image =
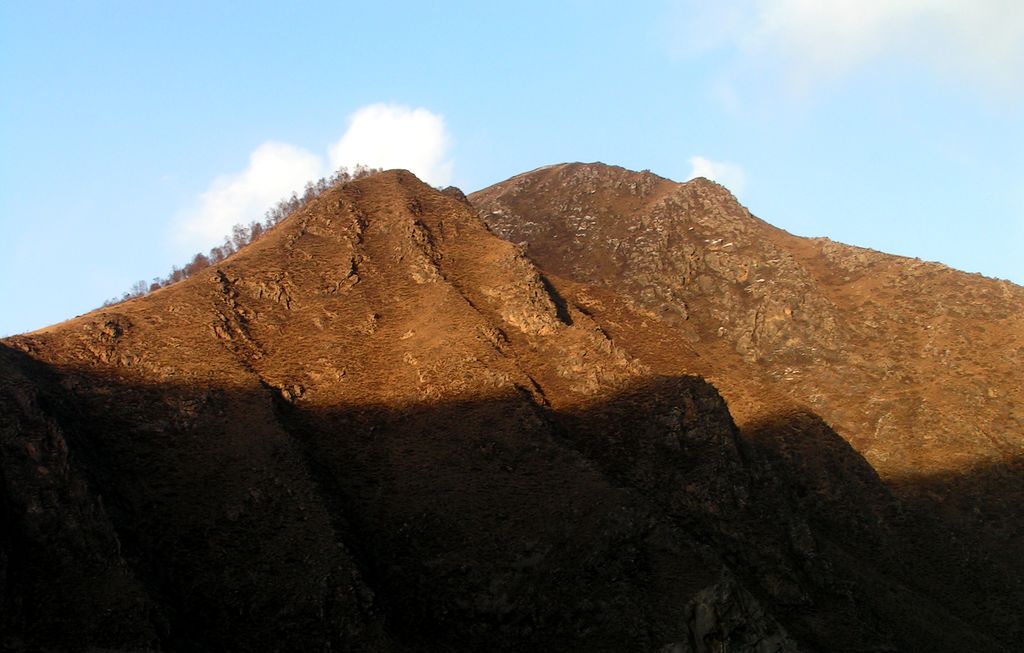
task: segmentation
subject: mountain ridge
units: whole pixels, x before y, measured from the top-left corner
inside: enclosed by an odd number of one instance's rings
[[[599,165],[573,165],[497,185],[470,196],[486,222],[502,236],[522,244],[541,269],[567,289],[583,283],[583,302],[596,285],[617,291],[619,303],[662,314],[661,355],[674,338],[713,355],[669,362],[660,371],[683,370],[707,377],[724,394],[741,429],[777,400],[759,401],[751,387],[768,388],[823,416],[920,513],[945,513],[964,541],[997,555],[1014,568],[1021,552],[1003,542],[1019,540],[1022,458],[1023,415],[1019,408],[1024,395],[1019,370],[1024,358],[1024,289],[1007,282],[961,273],[944,266],[890,256],[817,239],[794,237],[750,215],[725,189],[715,184],[678,184],[666,191],[650,209],[621,211],[613,201],[589,202],[590,192],[605,173],[626,196],[638,193],[629,184],[645,176]],[[951,492],[916,492],[908,480],[930,473],[953,475],[992,464],[1005,470],[984,487]],[[629,313],[616,307],[604,320],[595,309],[594,316],[620,345],[636,354],[643,345],[643,319],[615,332],[610,326]]]
[[[795,307],[822,315],[786,315],[788,296],[748,293],[734,273],[760,257],[758,229],[712,181],[683,184],[621,169],[554,167],[533,171],[471,196],[433,190],[406,171],[389,171],[327,190],[258,240],[199,274],[139,298],[0,342],[0,468],[4,484],[0,565],[6,647],[208,649],[479,650],[570,649],[687,651],[904,650],[1011,650],[1022,635],[1014,606],[1013,550],[988,531],[967,540],[960,522],[978,506],[1016,530],[1012,457],[988,459],[989,472],[918,466],[923,478],[900,479],[864,441],[848,406],[832,395],[839,382],[816,376],[825,398],[816,402],[775,372],[799,365],[841,362],[848,321],[812,273],[791,258],[769,268],[785,287],[806,291]],[[605,247],[601,221],[634,225],[648,250]],[[840,276],[880,263],[823,247],[814,256],[847,263]],[[736,234],[741,261],[709,237],[712,227]],[[1019,391],[1012,376],[995,384],[1009,404]],[[972,487],[959,506],[948,503],[955,484]],[[700,238],[668,232],[671,224],[702,230]],[[62,582],[73,589],[65,600],[53,593]],[[530,229],[555,230],[542,243]],[[964,545],[980,555],[960,560]],[[931,492],[942,500],[916,504]]]

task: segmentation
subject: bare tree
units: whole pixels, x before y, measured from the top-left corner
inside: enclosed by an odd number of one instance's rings
[[[234,225],[230,234],[225,236],[223,244],[211,248],[208,254],[197,253],[183,269],[173,265],[171,272],[164,278],[156,277],[148,286],[142,281],[137,282],[119,298],[112,298],[104,302],[102,306],[109,306],[172,284],[189,277],[210,266],[218,264],[245,246],[259,239],[275,226],[332,188],[338,188],[349,182],[382,172],[382,169],[357,164],[351,171],[343,165],[330,175],[307,183],[301,196],[294,192],[266,211],[263,221],[253,221],[247,226],[239,224]]]
[[[250,243],[256,241],[262,236],[264,232],[264,228],[262,224],[258,221],[254,221],[250,223],[248,228],[250,237]]]
[[[142,296],[146,294],[148,290],[148,286],[144,280],[139,280],[134,283],[130,288],[129,293],[131,297],[138,297]]]
[[[231,241],[233,244],[236,251],[248,244],[249,240],[249,235],[245,227],[240,224],[235,224],[232,228]]]
[[[186,276],[190,277],[205,268],[209,267],[210,262],[207,256],[201,253],[197,253],[189,264],[185,266],[185,272]]]

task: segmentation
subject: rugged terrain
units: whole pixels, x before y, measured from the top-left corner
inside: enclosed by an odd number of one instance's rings
[[[200,275],[139,298],[0,343],[0,626],[7,649],[322,650],[892,651],[1012,651],[1022,646],[1022,514],[1024,289],[937,266],[789,235],[750,216],[725,189],[701,179],[683,184],[607,166],[572,164],[535,171],[466,197],[453,188],[440,193],[403,171],[386,172],[329,190],[256,242]]]

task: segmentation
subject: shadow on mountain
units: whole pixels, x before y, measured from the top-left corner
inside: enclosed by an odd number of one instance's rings
[[[564,412],[538,405],[525,390],[471,402],[317,407],[315,395],[293,402],[274,388],[224,388],[200,382],[140,385],[78,369],[55,370],[5,346],[0,352],[0,489],[3,493],[0,540],[3,645],[10,650],[151,647],[172,650],[476,650],[741,651],[850,650],[1002,651],[1020,643],[1016,621],[1007,617],[1020,588],[999,574],[1003,551],[978,550],[968,558],[943,514],[925,514],[894,496],[864,460],[817,417],[804,413],[780,415],[739,434],[716,390],[695,377],[652,378],[611,398]],[[979,482],[976,478],[907,480],[926,493]],[[1020,512],[1006,514],[1007,528],[1020,532]],[[1000,483],[981,484],[985,492],[1000,492]]]
[[[867,563],[922,595],[931,597],[988,634],[1001,636],[1014,650],[1024,638],[1018,607],[1024,602],[1024,509],[1024,460],[1018,458],[995,464],[982,464],[958,473],[920,475],[881,481],[871,466],[815,414],[796,413],[765,420],[747,429],[745,435],[787,489],[787,502],[809,521],[818,539],[847,548],[859,547],[860,564]]]

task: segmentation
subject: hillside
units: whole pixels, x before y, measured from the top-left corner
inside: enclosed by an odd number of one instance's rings
[[[480,650],[729,651],[1010,651],[1024,642],[1020,617],[1022,382],[1024,291],[1016,286],[835,244],[795,238],[753,218],[722,188],[702,180],[684,184],[604,166],[565,165],[526,174],[470,196],[433,190],[405,171],[389,171],[327,190],[254,243],[199,274],[145,296],[0,343],[0,586],[3,644],[6,649],[475,651]]]
[[[469,197],[496,234],[518,243],[565,297],[582,305],[612,339],[662,374],[699,373],[722,392],[743,432],[754,434],[788,403],[819,415],[879,473],[886,485],[920,516],[938,516],[945,537],[955,534],[960,559],[995,560],[1000,572],[1010,570],[1014,594],[1021,597],[1024,569],[1024,361],[1024,287],[931,264],[828,241],[795,237],[752,216],[726,189],[703,178],[680,184],[652,175],[599,164],[565,164],[527,173],[474,194]],[[1021,635],[1019,620],[1011,609],[1004,626]],[[979,605],[984,604],[985,583],[977,583]],[[982,610],[990,615],[999,609],[990,605]]]

